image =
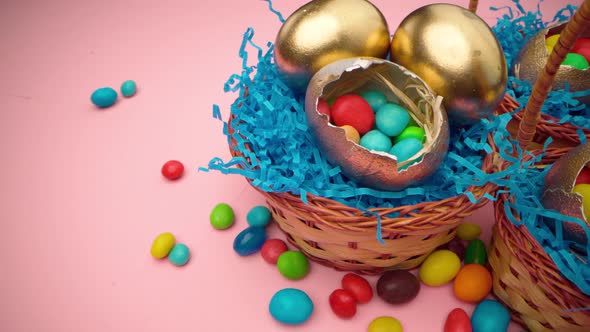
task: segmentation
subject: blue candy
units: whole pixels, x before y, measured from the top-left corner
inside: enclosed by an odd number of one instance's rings
[[[117,92],[113,89],[109,87],[104,87],[96,90],[92,93],[91,98],[92,103],[98,107],[103,108],[109,107],[113,105],[117,99]]]
[[[121,94],[125,97],[129,97],[133,96],[136,92],[137,91],[137,87],[136,83],[132,80],[128,80],[124,82],[123,82],[121,86]]]
[[[279,291],[273,295],[269,305],[269,312],[273,318],[282,323],[292,325],[300,324],[308,320],[313,311],[314,307],[313,302],[306,293],[300,290],[291,288],[287,288]]]
[[[185,244],[179,243],[172,248],[172,249],[168,256],[169,261],[173,264],[177,266],[182,266],[186,264],[189,260],[190,258],[190,253],[189,249]]]
[[[361,97],[365,99],[369,104],[374,112],[375,112],[382,106],[386,103],[387,103],[387,99],[385,95],[379,91],[375,90],[368,90],[362,93],[361,92]]]
[[[233,247],[234,251],[241,256],[247,256],[258,252],[263,245],[266,240],[266,230],[262,227],[249,227],[244,230],[238,234],[234,240]]]
[[[369,150],[374,151],[388,152],[392,145],[391,139],[386,135],[378,130],[371,130],[361,137],[359,144]]]
[[[249,211],[247,215],[247,221],[250,226],[261,227],[266,227],[269,223],[271,219],[271,214],[268,208],[264,206],[256,206]]]
[[[410,120],[410,116],[407,110],[401,106],[397,104],[391,103],[387,103],[379,108],[376,113],[375,118],[375,124],[378,129],[385,134],[392,137],[397,136],[406,128]]]
[[[492,300],[484,300],[477,305],[471,317],[473,332],[506,332],[508,328],[510,320],[510,313],[503,305],[496,301]]]
[[[415,138],[408,138],[400,141],[393,146],[389,152],[391,154],[396,156],[398,162],[402,162],[407,160],[411,157],[415,155],[416,153],[422,149],[423,145],[421,141]]]

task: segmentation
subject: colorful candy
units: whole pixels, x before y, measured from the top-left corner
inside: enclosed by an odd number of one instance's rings
[[[281,290],[274,294],[269,303],[269,312],[274,319],[284,324],[293,325],[301,324],[308,320],[314,309],[313,303],[309,296],[304,292],[298,289],[291,288],[287,288]]]
[[[128,80],[124,82],[123,82],[120,89],[121,93],[124,97],[130,97],[136,94],[137,88],[136,82],[132,80]]]
[[[423,128],[413,125],[415,126],[409,126],[404,129],[396,138],[395,136],[394,142],[397,143],[402,140],[409,138],[414,138],[420,140],[423,144],[426,138],[425,135],[425,131]]]
[[[397,143],[390,149],[389,153],[397,157],[397,161],[400,162],[406,161],[416,154],[422,149],[423,145],[421,141],[415,138],[409,138],[402,140]]]
[[[369,324],[367,332],[403,332],[402,326],[399,320],[389,316],[382,316],[375,319]]]
[[[470,241],[466,249],[464,260],[465,264],[476,264],[485,265],[487,261],[487,254],[485,245],[483,241],[479,239],[475,239]]]
[[[210,214],[210,222],[213,228],[219,230],[223,230],[227,229],[233,225],[235,217],[233,209],[228,204],[224,203],[218,203],[213,209]]]
[[[454,281],[454,285],[453,290],[456,297],[462,301],[476,303],[484,299],[490,292],[492,288],[492,278],[490,273],[487,268],[479,264],[466,264],[461,268]]]
[[[179,243],[173,247],[168,256],[169,261],[173,264],[177,266],[181,266],[186,265],[190,258],[190,253],[189,249],[185,244]]]
[[[580,54],[580,50],[590,49],[590,38],[578,38],[575,42],[575,43],[571,50],[571,53],[576,53]]]
[[[590,168],[586,167],[584,167],[577,176],[575,184],[577,185],[580,184],[590,184]]]
[[[481,227],[478,225],[474,223],[468,222],[462,222],[457,229],[457,233],[456,233],[459,238],[463,240],[470,241],[478,238],[481,234]]]
[[[330,294],[329,299],[329,303],[332,310],[338,317],[343,318],[349,318],[353,317],[356,313],[357,309],[357,302],[355,298],[352,294],[345,290],[341,289],[337,289]]]
[[[466,247],[462,240],[456,237],[455,237],[448,243],[443,247],[440,249],[447,249],[455,253],[459,258],[462,261],[464,258]]]
[[[584,56],[576,53],[568,53],[562,64],[562,66],[570,66],[576,69],[580,70],[584,70],[589,69],[590,65],[588,61]]]
[[[464,310],[460,308],[454,308],[449,314],[445,323],[444,328],[444,332],[472,332],[472,328],[470,318]]]
[[[318,105],[317,109],[320,114],[324,114],[328,116],[328,119],[330,119],[331,113],[330,106],[325,100],[321,99],[318,100]]]
[[[581,195],[583,200],[583,212],[586,219],[586,220],[590,220],[590,184],[579,184],[574,186],[573,191],[573,192],[577,193]]]
[[[369,150],[373,151],[388,152],[391,148],[392,145],[391,140],[388,136],[378,130],[371,130],[361,137],[359,144]]]
[[[375,115],[372,110],[370,105],[360,96],[351,94],[347,94],[337,98],[331,108],[331,115],[334,122],[337,126],[349,125],[353,127],[362,135],[368,132],[373,128],[375,121]]]
[[[409,302],[415,298],[419,292],[420,288],[420,283],[414,275],[408,271],[402,270],[396,270],[394,271],[387,271],[380,277],[377,283],[377,292],[378,296],[388,303],[393,304],[401,304]]]
[[[268,208],[264,206],[256,206],[249,211],[247,215],[247,221],[250,226],[259,227],[266,227],[269,223],[271,219],[271,214]]]
[[[355,298],[356,302],[363,304],[370,302],[373,297],[373,291],[371,286],[368,281],[364,278],[360,276],[353,273],[347,273],[343,278],[341,282],[342,288],[348,292]]]
[[[487,299],[479,303],[476,307],[471,317],[471,321],[473,329],[473,332],[506,332],[508,328],[510,320],[510,313],[503,305],[496,301]]]
[[[391,137],[400,135],[409,123],[410,116],[407,110],[401,106],[397,104],[391,103],[387,103],[378,109],[375,115],[375,125],[380,131],[386,135]]]
[[[355,144],[359,144],[360,140],[360,135],[357,130],[353,127],[348,125],[345,125],[341,127],[340,128],[344,129],[346,138],[351,141],[355,143]]]
[[[113,89],[109,87],[104,87],[98,89],[93,92],[90,99],[92,103],[96,106],[100,108],[104,108],[112,106],[116,102],[117,98],[117,92]]]
[[[169,180],[175,180],[181,177],[184,171],[184,165],[180,162],[176,160],[170,160],[163,165],[161,171],[162,175]]]
[[[545,45],[547,49],[547,54],[551,54],[552,51],[560,36],[560,34],[557,34],[549,36],[545,39]]]
[[[277,267],[280,273],[286,278],[292,280],[296,280],[304,278],[309,272],[310,266],[308,261],[304,254],[299,251],[286,251],[280,255],[277,261]]]
[[[166,233],[162,233],[156,237],[152,244],[150,252],[153,257],[159,259],[165,258],[170,252],[174,246],[176,241],[174,235],[168,232],[164,232]]]
[[[264,228],[260,227],[248,227],[238,234],[234,240],[233,247],[234,251],[241,256],[247,256],[258,252],[263,245],[266,240],[266,232]]]
[[[450,282],[457,274],[461,266],[461,262],[456,254],[448,250],[438,250],[430,254],[422,264],[419,270],[419,276],[423,283],[429,286],[439,286]]]
[[[264,244],[261,249],[261,255],[265,261],[271,264],[276,264],[278,259],[280,255],[288,250],[286,243],[280,239],[268,239]]]
[[[361,95],[369,104],[374,112],[375,112],[382,106],[387,103],[387,99],[385,95],[381,92],[376,90],[368,90],[362,93],[361,94]]]

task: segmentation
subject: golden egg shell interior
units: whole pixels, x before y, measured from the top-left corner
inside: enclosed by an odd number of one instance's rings
[[[541,30],[524,45],[514,62],[512,70],[514,76],[529,83],[534,84],[538,76],[544,68],[547,62],[549,56],[545,44],[546,37],[560,33],[565,27],[566,23]],[[582,91],[590,89],[590,69],[581,70],[568,66],[560,66],[553,83],[553,90],[558,90],[565,89],[568,83],[570,91]],[[586,105],[590,105],[590,96],[577,98]],[[590,38],[590,31],[588,28],[582,37],[585,38]]]
[[[571,150],[556,161],[546,175],[543,191],[542,202],[545,208],[558,211],[562,214],[574,217],[583,221],[590,226],[583,213],[583,201],[581,196],[573,191],[577,177],[590,160],[590,143],[585,143]],[[583,246],[587,244],[588,238],[583,228],[575,223],[569,222],[565,222],[563,227],[564,237],[569,240],[573,240]]]
[[[371,188],[392,191],[397,191],[425,180],[434,173],[443,160],[448,150],[449,138],[449,128],[446,113],[440,104],[441,101],[420,78],[403,67],[383,59],[364,57],[346,59],[334,62],[323,68],[313,76],[308,87],[305,102],[306,115],[310,129],[322,153],[334,164],[339,166],[345,175],[360,184]],[[395,156],[382,152],[371,151],[345,138],[344,130],[330,123],[325,115],[320,114],[317,110],[319,97],[327,100],[351,93],[358,94],[371,89],[381,91],[391,101],[397,102],[408,110],[415,121],[426,130],[426,141],[422,150],[405,162],[398,164]]]

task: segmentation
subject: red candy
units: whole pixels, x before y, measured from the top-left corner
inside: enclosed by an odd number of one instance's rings
[[[590,184],[590,168],[584,167],[580,172],[576,179],[575,185],[582,184]]]
[[[362,135],[373,129],[375,121],[375,115],[371,107],[365,99],[357,95],[349,94],[338,97],[335,101],[331,109],[331,115],[335,125],[340,126],[349,125],[353,127]]]
[[[570,51],[570,53],[575,53],[582,54],[578,52],[578,51],[582,49],[586,49],[590,50],[590,38],[581,38],[577,39],[574,45]]]
[[[164,164],[161,170],[162,175],[166,178],[170,180],[175,180],[181,177],[184,171],[184,167],[182,163],[178,161],[174,160],[170,160]]]
[[[588,62],[590,63],[590,46],[588,46],[588,47],[580,49],[578,49],[576,53],[577,53],[585,57]]]
[[[328,116],[329,119],[331,114],[330,106],[325,100],[321,99],[318,100],[318,105],[317,109],[319,113],[324,114]]]
[[[470,318],[464,310],[460,308],[456,308],[450,312],[447,318],[446,322],[444,326],[444,332],[472,332],[472,327],[471,323]]]
[[[341,289],[337,289],[330,295],[329,300],[330,305],[333,311],[338,317],[343,318],[349,318],[353,317],[356,313],[356,300],[353,295],[345,290]]]
[[[342,288],[348,292],[354,297],[357,302],[362,304],[367,303],[372,299],[373,295],[373,290],[368,281],[362,277],[358,275],[352,273],[348,273],[343,277],[342,282]]]
[[[270,239],[265,242],[261,248],[261,255],[265,261],[271,264],[276,264],[279,256],[283,253],[288,250],[288,248],[285,242],[279,239]]]

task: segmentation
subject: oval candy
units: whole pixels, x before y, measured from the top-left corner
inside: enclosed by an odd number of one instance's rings
[[[330,294],[329,299],[329,303],[332,310],[338,317],[343,318],[352,318],[356,314],[357,308],[357,302],[354,296],[349,292],[345,290],[341,289],[337,289]]]
[[[407,138],[396,143],[389,151],[389,153],[397,157],[396,160],[400,162],[406,161],[415,155],[422,149],[423,145],[421,141],[415,138]]]
[[[261,248],[261,255],[265,261],[271,264],[276,264],[278,259],[282,253],[288,250],[287,244],[280,239],[268,239]]]
[[[113,89],[109,87],[104,87],[96,90],[92,93],[91,98],[91,102],[96,106],[100,108],[104,108],[112,106],[116,102],[117,98],[117,92]]]
[[[410,115],[406,109],[399,105],[394,103],[387,103],[378,109],[375,115],[375,124],[377,128],[383,133],[388,136],[392,137],[397,136],[401,134],[408,124],[410,119]]]
[[[188,247],[184,244],[180,243],[177,243],[172,249],[168,257],[169,261],[173,264],[177,266],[183,266],[188,263],[188,262],[190,258],[190,251]]]
[[[373,291],[371,286],[368,281],[364,278],[360,276],[353,273],[347,273],[343,278],[341,284],[343,289],[347,291],[352,294],[358,303],[364,304],[369,302],[373,297]]]
[[[314,309],[313,303],[309,296],[304,292],[298,289],[291,288],[287,288],[281,290],[274,294],[269,303],[269,312],[274,319],[284,324],[295,325],[303,323],[309,319]]]
[[[387,99],[385,95],[381,92],[377,90],[368,90],[361,93],[361,95],[369,104],[374,112],[375,112],[382,106],[387,103]]]
[[[456,254],[448,250],[438,250],[430,254],[422,264],[419,270],[419,276],[423,283],[429,286],[438,286],[443,285],[451,281],[457,274],[461,266],[461,262]]]
[[[483,241],[479,239],[471,240],[466,248],[464,260],[465,264],[476,264],[485,265],[487,261],[487,253],[485,245]]]
[[[132,80],[128,80],[124,82],[123,82],[120,89],[121,93],[124,97],[130,97],[136,94],[137,88],[136,82]]]
[[[174,246],[176,241],[174,235],[168,232],[164,232],[166,233],[162,233],[155,238],[152,244],[150,252],[153,257],[159,259],[165,258],[170,252]]]
[[[264,228],[260,227],[248,227],[238,234],[234,240],[233,247],[234,251],[241,256],[247,256],[258,252],[263,245],[266,240],[266,232]]]
[[[232,207],[225,203],[218,203],[212,210],[210,214],[210,222],[213,227],[218,230],[223,230],[227,229],[233,225],[235,216]]]
[[[383,316],[376,318],[369,324],[367,332],[403,332],[403,328],[399,320],[395,318],[388,316]]]
[[[445,323],[444,328],[444,332],[472,332],[471,320],[469,316],[463,309],[459,308],[454,308],[449,314]]]
[[[359,144],[368,150],[373,151],[388,152],[391,148],[392,145],[391,140],[388,136],[376,129],[368,132],[360,138]]]
[[[377,283],[377,292],[378,296],[388,303],[393,304],[401,304],[409,302],[416,297],[420,290],[420,283],[416,277],[411,272],[403,270],[386,271],[379,279]]]
[[[264,206],[256,206],[249,211],[247,215],[247,221],[250,226],[259,227],[266,227],[269,223],[271,219],[271,214],[268,208]]]
[[[471,317],[471,321],[473,329],[473,332],[506,332],[510,322],[510,312],[501,304],[494,300],[486,299],[477,305]]]
[[[490,292],[492,288],[492,278],[491,274],[486,267],[478,264],[466,264],[461,268],[454,281],[453,287],[453,291],[456,297],[460,300],[471,303],[477,303],[484,299]]]
[[[280,255],[277,261],[277,267],[279,271],[282,275],[288,279],[293,280],[298,280],[304,278],[309,272],[310,266],[308,261],[304,254],[299,251],[286,251]]]
[[[478,225],[474,223],[468,222],[463,222],[458,226],[457,231],[456,233],[459,238],[463,240],[470,241],[478,238],[481,234],[481,227]]]

